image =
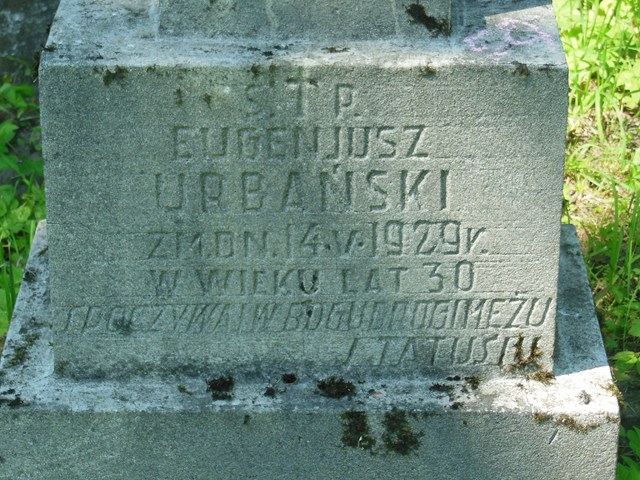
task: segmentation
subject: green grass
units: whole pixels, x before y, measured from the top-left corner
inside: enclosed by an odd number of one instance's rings
[[[0,337],[5,334],[11,318],[36,225],[45,215],[45,204],[44,189],[42,185],[43,173],[43,164],[40,153],[39,111],[33,86],[26,84],[15,85],[10,77],[2,77],[0,84],[0,168],[7,183],[0,185],[0,246],[2,253],[2,262],[0,266]]]
[[[553,0],[570,69],[570,104],[566,171],[564,220],[578,226],[607,350],[611,361],[618,386],[623,396],[623,413],[634,421],[639,418],[640,400],[640,79],[640,0]],[[618,471],[618,479],[640,479],[640,430],[630,428],[621,432],[621,453]]]

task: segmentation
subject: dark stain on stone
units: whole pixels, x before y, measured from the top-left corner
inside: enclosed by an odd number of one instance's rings
[[[110,86],[115,82],[121,85],[123,84],[126,78],[128,73],[128,69],[118,66],[117,65],[113,71],[106,69],[102,75],[103,83],[106,87]]]
[[[457,401],[455,402],[454,402],[450,405],[450,409],[454,410],[458,410],[463,408],[465,403]]]
[[[4,398],[0,399],[0,405],[6,405],[10,408],[17,408],[26,406],[30,405],[29,403],[22,400],[20,394],[16,394],[13,399]]]
[[[25,269],[24,277],[24,281],[30,283],[34,281],[36,277],[36,274],[34,270],[30,268],[26,270]]]
[[[410,16],[413,22],[423,25],[430,31],[437,35],[442,34],[448,35],[450,32],[450,25],[448,19],[439,19],[428,14],[424,6],[417,3],[414,3],[409,5],[406,9],[407,14]]]
[[[244,415],[243,421],[243,425],[249,425],[249,424],[251,421],[251,416],[247,414],[248,415]]]
[[[437,72],[436,68],[430,65],[426,65],[419,68],[419,72],[420,76],[426,78],[430,78],[435,76]]]
[[[275,398],[277,391],[273,386],[268,386],[265,390],[264,394],[263,395],[269,398]]]
[[[515,61],[511,63],[515,66],[515,68],[513,74],[515,75],[517,74],[521,76],[526,78],[530,75],[530,71],[529,68],[526,64],[519,62]]]
[[[116,318],[112,323],[114,329],[118,332],[124,335],[129,335],[133,332],[132,326],[132,320],[122,317],[120,318]]]
[[[203,97],[204,100],[208,107],[211,108],[212,98],[212,96],[208,94],[205,94]]]
[[[37,334],[28,334],[23,337],[23,341],[17,345],[18,346],[13,347],[13,352],[7,363],[6,362],[7,367],[14,367],[23,363],[27,357],[29,348],[33,346],[33,345],[40,336]]]
[[[175,92],[175,102],[177,106],[182,106],[184,103],[184,93],[182,89],[180,88],[178,88]]]
[[[281,378],[284,383],[288,384],[292,384],[297,382],[297,375],[294,373],[289,373],[287,374],[283,374]]]
[[[268,58],[270,58],[274,56],[274,55],[273,51],[267,50],[269,51],[264,51],[263,50],[262,55]]]
[[[369,427],[366,413],[362,411],[348,411],[341,415],[343,431],[342,436],[342,443],[346,446],[366,450],[371,450],[376,444],[376,439],[372,435]]]
[[[447,393],[445,394],[450,395],[452,394],[454,390],[454,386],[453,385],[449,385],[436,383],[437,384],[430,385],[429,390],[436,392]]]
[[[385,428],[382,438],[385,446],[388,450],[402,455],[406,455],[418,449],[420,445],[420,438],[421,434],[416,434],[413,430],[407,418],[406,412],[395,407],[389,412],[385,413],[383,424]]]
[[[263,74],[261,66],[257,64],[253,64],[250,68],[249,71],[253,76],[255,78],[256,78]]]
[[[319,391],[320,395],[330,398],[338,399],[347,396],[350,398],[356,393],[356,388],[354,384],[346,381],[342,378],[337,378],[333,376],[317,382],[317,387]]]
[[[231,400],[232,398],[231,393],[234,387],[235,383],[234,379],[230,376],[222,376],[220,377],[206,380],[207,387],[207,391],[211,392],[213,400]]]
[[[348,52],[350,48],[346,47],[339,47],[332,46],[328,47],[325,47],[321,49],[329,53],[341,53]]]
[[[478,389],[481,382],[481,381],[480,377],[476,376],[467,376],[469,377],[465,377],[465,381],[468,386],[473,390],[477,390]]]

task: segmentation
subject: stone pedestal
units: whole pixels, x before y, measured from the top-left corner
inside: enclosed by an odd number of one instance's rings
[[[618,414],[586,280],[573,235],[565,237],[562,262],[560,217],[567,101],[566,66],[551,6],[537,2],[392,1],[360,2],[145,0],[92,3],[63,0],[41,66],[43,149],[46,160],[48,227],[40,232],[4,357],[7,421],[1,426],[14,441],[5,464],[12,478],[66,477],[71,464],[81,478],[212,478],[541,478],[609,478],[614,472]]]
[[[601,480],[615,478],[618,425],[618,407],[575,231],[567,226],[563,232],[558,304],[555,376],[516,373],[509,378],[460,377],[415,379],[353,377],[353,395],[335,399],[320,395],[318,376],[299,376],[291,383],[290,371],[251,382],[236,380],[227,400],[213,400],[205,377],[173,376],[163,378],[137,377],[122,381],[89,380],[75,381],[54,374],[45,225],[39,228],[2,361],[2,459],[0,479],[144,479],[277,478],[415,479],[444,480],[470,478],[475,480],[514,479],[531,480],[568,479]]]

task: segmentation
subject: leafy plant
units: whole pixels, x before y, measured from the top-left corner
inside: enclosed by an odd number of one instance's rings
[[[42,185],[43,175],[43,164],[40,154],[39,108],[35,100],[35,92],[33,86],[26,84],[14,85],[9,77],[3,77],[0,86],[0,169],[4,183],[0,185],[0,242],[2,254],[2,263],[0,267],[0,335],[6,332],[15,304],[24,268],[37,222],[45,216],[45,199]]]
[[[624,449],[620,456],[622,462],[618,464],[617,473],[617,480],[636,480],[640,479],[640,429],[635,427],[630,430],[626,430],[621,426],[621,443]]]

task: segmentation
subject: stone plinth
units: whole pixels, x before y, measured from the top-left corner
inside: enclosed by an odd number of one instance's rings
[[[451,37],[432,36],[426,27],[418,40],[401,37],[357,43],[293,37],[283,44],[280,33],[245,28],[240,1],[229,26],[252,34],[244,39],[194,38],[165,35],[161,27],[169,17],[185,22],[196,8],[174,16],[168,2],[155,11],[147,1],[96,6],[68,0],[61,7],[41,68],[44,151],[46,159],[54,357],[62,375],[115,377],[154,372],[200,374],[214,370],[250,374],[296,368],[318,374],[363,373],[377,375],[459,374],[493,376],[513,368],[511,359],[549,371],[553,359],[564,140],[567,102],[566,67],[551,6],[513,9],[512,2],[495,2],[489,16],[481,8],[457,6],[466,23],[454,26]],[[338,16],[332,36],[351,41],[361,16],[355,12]],[[323,10],[317,23],[324,28],[338,2],[315,2],[307,11]],[[370,10],[386,22],[382,12],[395,4],[378,2]],[[297,2],[272,2],[269,12],[277,12]],[[401,4],[403,25],[414,25]],[[226,4],[214,1],[211,12]],[[422,3],[428,9],[445,3]]]
[[[454,479],[611,480],[615,478],[618,408],[576,234],[569,226],[564,233],[559,287],[555,378],[518,373],[512,378],[485,378],[453,376],[448,378],[411,380],[393,378],[345,377],[354,384],[353,396],[336,399],[319,395],[317,376],[300,375],[289,384],[295,371],[285,371],[249,381],[237,380],[227,400],[212,400],[205,377],[137,377],[126,381],[72,380],[54,375],[47,259],[45,232],[41,226],[36,239],[2,360],[2,378],[0,434],[3,440],[0,478],[15,480],[31,479],[64,480],[138,479],[142,480],[234,478],[325,479]]]

